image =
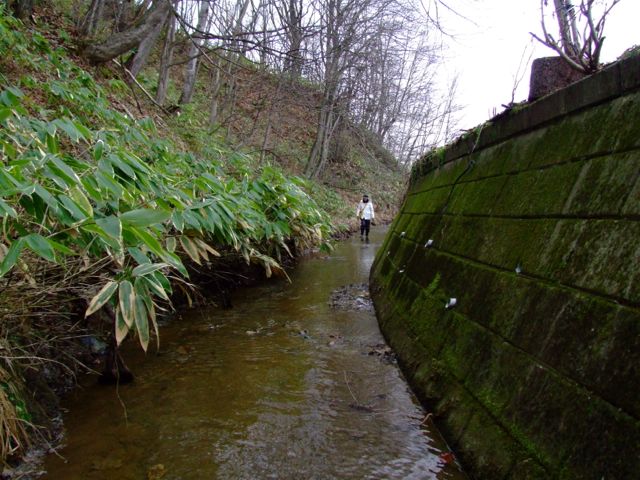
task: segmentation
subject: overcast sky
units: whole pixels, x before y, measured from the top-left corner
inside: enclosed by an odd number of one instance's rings
[[[483,122],[503,109],[500,105],[510,103],[521,59],[526,62],[533,51],[532,58],[553,55],[552,51],[532,40],[529,31],[541,35],[539,0],[450,0],[446,3],[453,6],[469,19],[464,19],[440,9],[443,27],[453,38],[446,38],[445,65],[443,69],[443,79],[458,73],[457,103],[466,108],[459,114],[459,128],[469,129]],[[606,62],[614,60],[629,47],[640,43],[640,0],[622,0],[612,11],[605,27],[605,40],[601,59]],[[530,62],[521,67],[520,74],[525,73],[513,99],[517,102],[527,99],[530,68]]]

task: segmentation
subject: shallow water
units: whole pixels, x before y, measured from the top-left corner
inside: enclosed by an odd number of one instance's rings
[[[291,275],[292,283],[276,281],[234,293],[232,309],[203,308],[184,312],[161,331],[161,353],[143,356],[136,348],[126,352],[126,358],[137,376],[135,383],[116,388],[93,385],[80,389],[66,401],[66,447],[58,452],[64,459],[51,455],[45,466],[51,479],[464,479],[456,464],[445,465],[438,455],[447,449],[432,425],[423,421],[426,414],[411,393],[396,364],[378,355],[369,355],[373,347],[383,342],[374,314],[366,310],[335,310],[328,303],[332,291],[344,285],[365,282],[376,251],[383,239],[383,232],[378,226],[372,234],[371,244],[362,243],[357,238],[338,244],[335,252],[329,257],[319,255],[303,259]]]

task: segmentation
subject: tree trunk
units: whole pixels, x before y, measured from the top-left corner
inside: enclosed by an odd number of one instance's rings
[[[292,78],[299,78],[302,73],[302,67],[303,61],[301,48],[304,33],[302,24],[303,10],[302,2],[298,0],[288,0],[287,13],[286,19],[287,23],[286,27],[289,43],[289,50],[285,62],[285,71],[289,73]]]
[[[158,84],[156,94],[156,102],[161,105],[163,105],[166,97],[169,79],[169,68],[171,64],[173,56],[176,27],[176,20],[173,16],[169,18],[167,28],[165,42],[160,62]]]
[[[84,16],[79,26],[81,34],[85,37],[89,37],[95,34],[99,21],[102,17],[104,8],[104,0],[92,0],[89,8],[87,12]]]
[[[242,32],[243,28],[242,26],[248,7],[252,0],[237,0],[237,7],[239,11],[232,33],[234,37],[239,36]],[[231,50],[237,53],[239,51],[244,52],[242,46],[240,45],[234,40],[231,45]]]
[[[136,23],[136,11],[146,12],[148,5],[148,0],[147,0],[138,6],[134,0],[111,0],[111,3],[116,4],[115,14],[115,24],[117,32],[125,31]]]
[[[171,9],[168,0],[155,0],[139,24],[121,32],[116,33],[103,42],[88,45],[84,51],[85,56],[93,63],[103,63],[131,50],[139,45],[159,23],[163,23]]]
[[[134,77],[137,77],[140,72],[145,66],[153,48],[156,44],[161,33],[169,18],[169,12],[168,12],[163,22],[159,22],[140,43],[136,52],[127,66]]]
[[[284,83],[284,79],[279,75],[277,88],[275,94],[271,100],[267,116],[267,122],[264,133],[261,150],[260,158],[260,162],[263,163],[265,159],[267,147],[269,139],[271,133],[271,129],[274,111],[276,106],[281,102],[281,91]]]
[[[554,4],[559,28],[562,46],[565,53],[571,58],[577,58],[577,47],[573,40],[572,31],[571,27],[572,23],[570,19],[572,7],[568,0],[554,0]]]
[[[192,36],[188,54],[189,60],[186,66],[185,75],[182,93],[179,102],[180,106],[191,102],[195,86],[198,67],[198,62],[200,51],[200,47],[202,44],[201,34],[197,32]],[[203,0],[200,4],[198,17],[197,30],[201,32],[206,30],[209,16],[209,1]]]
[[[315,179],[319,177],[323,173],[329,156],[329,149],[335,125],[334,120],[334,113],[332,109],[330,109],[327,116],[327,124],[324,128],[324,137],[322,140],[321,147],[319,151],[319,156],[317,164],[314,170],[311,174],[310,178]]]
[[[222,75],[223,64],[223,60],[220,56],[216,63],[214,71],[212,74],[213,79],[212,84],[211,100],[211,104],[209,118],[209,124],[211,128],[216,124],[218,120],[219,104],[219,94],[222,87],[223,82]]]
[[[318,128],[315,141],[310,154],[305,170],[305,175],[311,179],[317,178],[322,171],[326,162],[328,155],[328,148],[331,136],[333,117],[333,110],[334,102],[328,99],[322,105],[319,116]]]
[[[13,6],[13,10],[16,17],[24,21],[30,19],[33,12],[33,8],[34,6],[35,0],[15,0]]]
[[[165,18],[149,31],[148,35],[141,41],[135,54],[130,62],[129,69],[132,75],[136,77],[146,64],[151,53],[157,41],[169,18],[171,12],[167,11]]]

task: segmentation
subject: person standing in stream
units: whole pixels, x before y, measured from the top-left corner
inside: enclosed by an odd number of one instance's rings
[[[361,240],[366,236],[367,241],[370,229],[370,226],[375,217],[374,208],[372,203],[369,199],[368,195],[364,194],[362,200],[358,205],[356,210],[356,214],[359,219],[361,223],[360,226]]]

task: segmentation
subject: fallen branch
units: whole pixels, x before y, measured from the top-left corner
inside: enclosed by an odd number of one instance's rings
[[[118,60],[113,59],[112,61],[127,74],[129,78],[134,84],[140,88],[140,89],[150,101],[160,109],[164,114],[168,115],[171,113],[165,107],[157,102],[153,97],[140,83],[135,77],[124,65],[117,61]]]

